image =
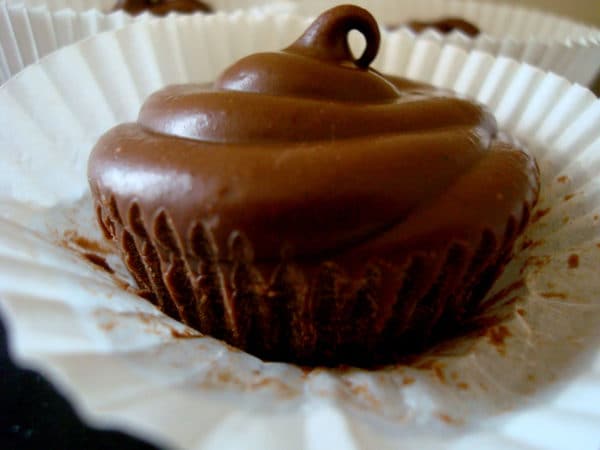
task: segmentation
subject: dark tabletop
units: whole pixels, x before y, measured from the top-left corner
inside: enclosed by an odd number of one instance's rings
[[[35,372],[18,368],[12,362],[7,352],[7,338],[4,326],[0,317],[0,448],[4,450],[17,449],[74,449],[149,450],[155,447],[116,431],[102,431],[90,428],[82,423],[76,415],[73,409],[45,378]]]

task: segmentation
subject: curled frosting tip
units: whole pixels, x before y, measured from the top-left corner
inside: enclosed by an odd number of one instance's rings
[[[363,8],[350,5],[341,5],[322,13],[293,44],[281,51],[250,54],[230,66],[218,77],[213,86],[216,90],[260,93],[272,95],[352,102],[392,102],[398,99],[399,93],[393,84],[369,67],[378,52],[380,40],[379,28],[373,16]],[[354,57],[348,43],[348,32],[356,30],[362,33],[366,41],[365,49],[359,58]]]
[[[340,5],[329,10],[320,15],[298,40],[288,47],[285,51],[325,60],[340,62],[349,61],[361,68],[367,68],[375,58],[378,52],[380,41],[380,35],[377,23],[373,16],[365,9],[352,5]],[[366,46],[361,56],[355,60],[348,44],[348,33],[355,29],[364,35]]]

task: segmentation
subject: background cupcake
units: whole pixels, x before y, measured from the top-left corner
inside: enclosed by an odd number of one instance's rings
[[[409,21],[437,19],[448,16],[466,19],[481,29],[482,35],[473,38],[461,33],[442,34],[434,32],[424,32],[431,41],[450,42],[467,50],[478,49],[496,55],[508,56],[559,74],[574,82],[588,86],[593,82],[600,66],[600,30],[580,24],[566,18],[513,5],[477,1],[447,0],[411,0],[399,2],[391,0],[361,0],[354,3],[369,9],[380,23],[395,27]],[[155,16],[145,13],[135,16],[112,11],[118,0],[10,0],[0,5],[0,82],[4,81],[32,62],[57,49],[102,31],[116,29],[131,21],[148,20]],[[313,18],[323,10],[340,3],[336,0],[271,1],[265,0],[206,0],[206,5],[215,12],[230,12],[241,9],[256,13],[290,13]],[[134,3],[154,0],[127,0]]]

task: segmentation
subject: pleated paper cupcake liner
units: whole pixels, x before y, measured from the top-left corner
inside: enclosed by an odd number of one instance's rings
[[[211,81],[228,64],[249,53],[287,47],[306,27],[307,21],[289,16],[184,16],[134,25],[64,48],[26,69],[0,88],[0,171],[0,307],[7,322],[12,353],[19,363],[42,370],[67,396],[80,414],[92,424],[120,428],[167,446],[190,448],[325,449],[466,448],[594,448],[599,440],[600,393],[600,279],[596,276],[600,257],[600,180],[593,175],[600,169],[600,103],[590,91],[559,76],[513,60],[401,33],[383,36],[377,69],[430,82],[483,102],[493,110],[501,127],[523,141],[539,163],[542,179],[541,198],[530,225],[515,247],[515,256],[490,292],[491,315],[501,314],[504,320],[486,329],[440,345],[409,362],[372,371],[347,368],[310,370],[287,364],[265,362],[198,333],[166,317],[136,294],[115,249],[101,238],[86,180],[87,156],[99,136],[115,124],[135,119],[140,105],[150,93],[170,83]]]
[[[118,29],[132,22],[156,20],[156,16],[146,13],[136,16],[132,16],[122,11],[110,11],[117,0],[9,0],[0,2],[0,84],[29,65],[55,50],[104,31]],[[259,14],[268,11],[272,13],[280,11],[276,5],[264,0],[212,0],[210,3],[214,9],[222,14],[243,10],[249,13]]]
[[[556,73],[574,82],[587,86],[593,83],[600,67],[600,29],[582,25],[568,19],[541,12],[518,7],[473,0],[407,0],[400,2],[392,0],[358,0],[353,2],[370,10],[382,24],[397,25],[413,19],[426,20],[449,16],[458,16],[474,22],[484,33],[473,39],[459,32],[444,35],[434,31],[424,32],[428,38],[441,44],[451,43],[466,50],[478,49],[492,54],[510,57]],[[134,18],[122,12],[109,12],[116,0],[9,0],[0,5],[0,83],[52,51],[102,31],[117,29],[130,22],[151,20],[155,17],[147,13]],[[229,12],[240,9],[257,13],[289,13],[305,16],[316,16],[329,7],[341,2],[337,0],[270,1],[266,0],[213,0],[208,2],[217,12]],[[405,27],[403,33],[413,34]]]

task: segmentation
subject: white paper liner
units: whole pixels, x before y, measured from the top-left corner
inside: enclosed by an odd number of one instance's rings
[[[53,51],[103,31],[118,29],[132,22],[156,20],[156,16],[146,13],[136,16],[132,16],[122,11],[110,12],[117,0],[1,0],[0,5],[0,84],[24,68]],[[211,0],[210,5],[221,14],[244,10],[249,13],[258,14],[265,12],[275,13],[289,10],[289,5],[283,3],[279,6],[267,0]]]
[[[352,2],[366,7],[384,24],[399,24],[411,19],[433,19],[448,15],[463,17],[476,23],[485,33],[475,39],[458,32],[445,35],[432,31],[425,32],[431,40],[454,44],[466,50],[477,49],[496,55],[507,56],[559,74],[574,82],[589,86],[594,80],[600,68],[600,30],[577,23],[568,19],[541,12],[518,7],[473,0],[356,0]],[[101,31],[116,29],[129,22],[151,20],[153,16],[146,14],[134,18],[121,12],[108,14],[115,0],[9,0],[0,5],[0,83],[50,52]],[[247,11],[274,13],[292,13],[308,17],[317,15],[329,7],[343,2],[339,0],[307,0],[285,1],[253,0],[209,0],[216,11],[229,12],[242,9]]]
[[[8,326],[12,354],[20,363],[42,370],[71,400],[80,414],[93,424],[118,427],[165,445],[187,448],[311,449],[474,448],[594,448],[600,439],[600,353],[600,279],[596,273],[600,256],[600,180],[589,175],[600,170],[600,103],[590,91],[528,65],[401,33],[383,37],[377,68],[418,78],[481,100],[494,110],[501,126],[526,142],[541,167],[543,188],[535,219],[516,248],[521,248],[489,296],[505,290],[507,303],[514,302],[506,321],[479,337],[464,338],[435,348],[410,365],[374,371],[318,369],[310,372],[288,364],[265,363],[209,337],[181,338],[196,333],[161,314],[146,301],[123,290],[110,275],[84,262],[74,234],[101,244],[94,252],[105,255],[120,276],[127,277],[113,250],[102,241],[92,211],[85,173],[88,154],[99,135],[115,124],[134,119],[144,97],[165,84],[212,80],[227,64],[250,52],[282,48],[292,42],[306,26],[306,21],[286,16],[266,17],[240,16],[174,17],[124,28],[61,50],[25,70],[0,88],[0,162],[0,305]]]

